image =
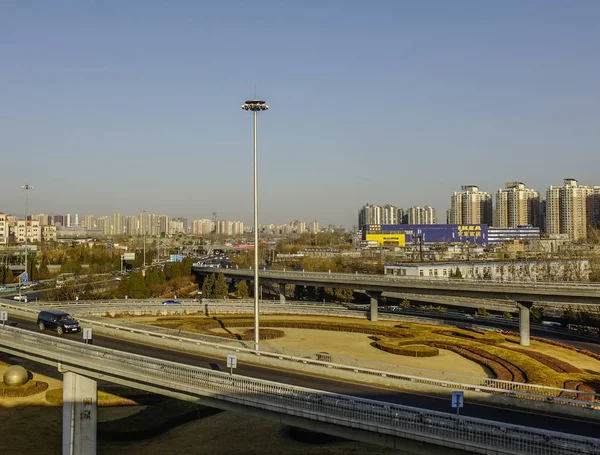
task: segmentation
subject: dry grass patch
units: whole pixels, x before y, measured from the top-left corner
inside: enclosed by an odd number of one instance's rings
[[[48,388],[48,383],[40,381],[28,381],[27,383],[19,386],[13,386],[7,385],[0,381],[0,397],[5,398],[19,398],[31,396],[40,393],[44,391]]]
[[[122,397],[103,391],[98,391],[97,396],[97,402],[99,407],[128,406],[138,406],[139,404],[134,400]],[[47,402],[50,404],[60,406],[63,402],[63,388],[58,388],[56,389],[48,390],[45,397]]]

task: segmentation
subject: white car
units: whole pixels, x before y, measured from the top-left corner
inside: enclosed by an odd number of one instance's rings
[[[27,303],[28,299],[27,300],[27,296],[23,295],[21,296],[17,295],[13,297],[13,299],[19,301]]]

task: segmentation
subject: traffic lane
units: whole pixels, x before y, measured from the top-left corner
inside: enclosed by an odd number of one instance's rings
[[[234,374],[309,388],[409,406],[444,412],[452,412],[450,400],[450,390],[446,399],[425,394],[384,388],[314,376],[265,367],[239,363]],[[575,419],[481,404],[465,400],[465,407],[461,409],[461,415],[575,434],[592,437],[597,437],[600,432],[600,424],[582,419]],[[227,372],[226,359],[169,350],[148,345],[138,344],[104,336],[94,335],[93,339],[94,345],[116,350],[157,358],[174,362]],[[21,328],[33,331],[38,331],[36,322],[9,318],[9,323]],[[82,335],[75,334],[62,336],[68,339],[83,342]],[[44,332],[51,336],[59,336],[54,332]]]

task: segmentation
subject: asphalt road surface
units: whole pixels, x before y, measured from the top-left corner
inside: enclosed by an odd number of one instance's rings
[[[446,399],[421,393],[416,393],[347,382],[257,366],[238,364],[235,374],[309,388],[404,405],[451,413],[450,390]],[[461,409],[461,415],[499,421],[514,424],[534,427],[592,437],[600,436],[600,422],[557,416],[541,413],[518,410],[496,406],[488,406],[465,400],[465,407]],[[223,371],[228,371],[225,359],[185,353],[147,345],[137,344],[109,337],[94,335],[94,345],[200,367]],[[8,324],[31,331],[38,331],[35,322],[9,317]],[[69,339],[83,342],[81,334],[62,335]],[[47,332],[46,336],[59,336],[54,332]]]

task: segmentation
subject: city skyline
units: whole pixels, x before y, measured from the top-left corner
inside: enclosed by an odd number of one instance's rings
[[[260,219],[280,223],[296,218],[350,227],[356,224],[356,209],[366,201],[389,203],[404,207],[430,205],[443,219],[451,192],[470,183],[493,195],[507,181],[521,181],[540,191],[571,177],[588,186],[596,183],[599,105],[594,101],[598,88],[600,37],[595,26],[600,9],[598,3],[551,4],[541,1],[486,4],[464,1],[408,5],[384,0],[373,9],[362,2],[306,2],[288,5],[268,1],[228,5],[181,3],[178,8],[132,1],[119,7],[102,4],[24,6],[18,3],[0,6],[0,20],[12,44],[0,51],[7,68],[0,76],[4,92],[0,130],[0,148],[10,167],[0,182],[4,211],[23,213],[21,184],[32,183],[31,212],[88,213],[135,213],[144,208],[159,213],[175,213],[191,218],[217,211],[223,219],[252,220],[252,130],[240,104],[255,92],[272,106],[260,119]],[[254,28],[254,19],[270,26]]]

